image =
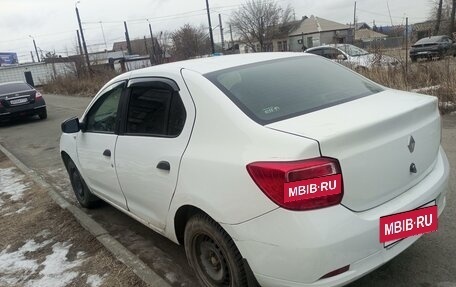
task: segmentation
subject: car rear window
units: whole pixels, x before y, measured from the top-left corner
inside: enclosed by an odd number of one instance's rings
[[[426,44],[435,43],[441,41],[443,37],[439,36],[432,36],[434,37],[429,37],[423,38],[416,42],[415,45],[420,44]]]
[[[246,114],[255,121],[263,125],[293,117],[377,93],[383,90],[380,86],[335,63],[321,57],[313,56],[300,56],[251,64],[209,73],[204,75],[221,90]]]
[[[11,83],[7,84],[0,84],[0,95],[3,94],[8,94],[18,92],[31,90],[32,89],[28,84],[24,83]]]

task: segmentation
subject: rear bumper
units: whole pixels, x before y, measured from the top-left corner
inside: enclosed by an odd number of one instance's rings
[[[410,53],[410,57],[421,58],[435,57],[441,55],[441,53],[444,51],[435,50],[431,50],[433,51],[411,51]]]
[[[34,104],[30,104],[14,107],[9,108],[1,107],[0,110],[0,120],[11,119],[31,116],[38,115],[43,113],[46,112],[46,104],[44,100],[45,99],[37,99]]]
[[[341,286],[353,281],[380,266],[395,257],[417,240],[421,236],[414,236],[403,240],[389,248],[385,248],[379,241],[379,217],[414,209],[434,200],[438,204],[439,216],[445,207],[449,169],[449,164],[444,152],[441,148],[434,170],[418,184],[398,197],[370,210],[363,212],[353,212],[342,206],[337,206],[313,211],[301,212],[289,211],[279,208],[264,215],[241,224],[233,225],[223,225],[226,231],[231,235],[242,255],[248,262],[259,283],[263,286]],[[336,276],[319,280],[327,273],[350,264],[350,270]]]

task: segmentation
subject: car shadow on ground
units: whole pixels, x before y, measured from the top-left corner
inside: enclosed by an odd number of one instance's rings
[[[42,120],[37,116],[32,116],[34,117],[30,117],[13,119],[0,120],[0,128],[6,128],[15,127],[23,125],[35,124],[41,122]]]

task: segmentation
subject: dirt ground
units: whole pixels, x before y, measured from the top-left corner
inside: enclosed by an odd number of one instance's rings
[[[47,193],[21,172],[0,152],[0,286],[51,286],[55,287],[66,286],[146,286],[132,271],[116,259],[89,233],[78,223],[68,211],[62,209],[49,197]]]

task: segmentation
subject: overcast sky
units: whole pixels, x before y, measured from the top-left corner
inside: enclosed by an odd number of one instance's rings
[[[162,31],[172,31],[186,23],[207,26],[207,17],[205,13],[205,0],[132,0],[128,1],[98,0],[81,0],[78,6],[83,24],[84,31],[89,51],[99,51],[105,48],[105,37],[107,44],[107,48],[111,50],[113,42],[124,40],[124,31],[123,20],[127,21],[131,39],[142,38],[149,33],[147,19],[151,22],[155,35]],[[29,35],[34,37],[39,48],[45,51],[54,51],[63,55],[75,53],[77,24],[74,0],[0,0],[0,52],[17,52],[20,63],[31,61],[30,51],[34,51],[33,42]],[[405,24],[405,17],[409,17],[409,22],[413,23],[427,20],[431,6],[431,0],[357,0],[357,16],[358,22],[368,22],[371,26],[374,19],[377,25],[389,25],[391,22],[388,11],[388,3],[391,13],[393,25]],[[296,18],[313,15],[346,24],[353,21],[354,0],[277,0],[278,4],[284,7],[289,3],[295,10]],[[223,22],[227,22],[232,12],[239,8],[243,0],[209,0],[211,8],[211,16],[213,28],[218,24],[218,14],[221,13]],[[215,42],[220,40],[220,32],[217,28],[214,32]],[[228,26],[224,24],[225,32],[225,37],[229,37]],[[102,27],[105,35],[103,38]]]

